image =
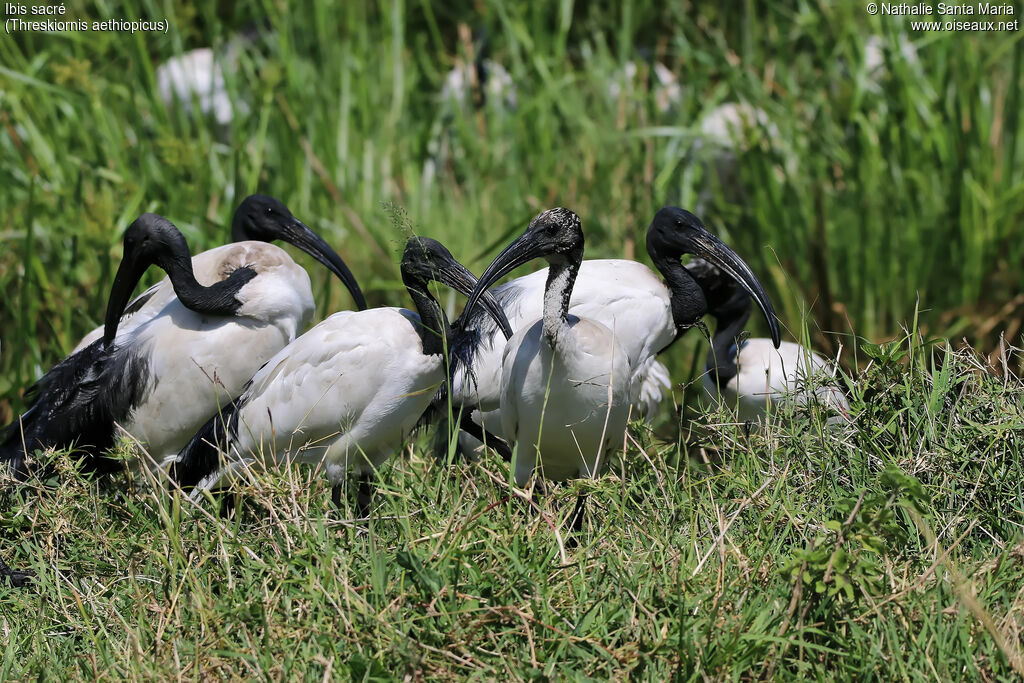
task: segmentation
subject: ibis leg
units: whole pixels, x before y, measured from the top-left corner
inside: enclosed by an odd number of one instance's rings
[[[573,533],[580,533],[583,529],[584,516],[587,497],[587,493],[579,493],[577,499],[576,504],[570,520],[570,527]]]
[[[369,517],[372,504],[373,482],[373,474],[361,474],[358,479],[357,508],[358,513],[361,518]]]
[[[331,497],[332,503],[335,507],[340,509],[342,505],[342,486],[343,485],[339,484],[332,487],[331,492]]]
[[[218,510],[221,519],[228,519],[236,509],[238,504],[238,494],[232,491],[229,490],[220,492],[217,496]]]
[[[483,427],[479,425],[472,420],[472,409],[465,409],[462,414],[459,425],[460,429],[479,441],[483,442],[489,447],[493,449],[507,462],[511,462],[512,458],[512,450],[504,440],[485,431]]]
[[[440,416],[434,419],[435,425],[434,440],[433,447],[435,460],[441,464],[448,461],[450,439],[451,437],[451,421],[446,411],[436,411]]]

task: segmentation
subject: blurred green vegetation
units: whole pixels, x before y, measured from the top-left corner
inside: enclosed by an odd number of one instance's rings
[[[67,18],[169,19],[169,33],[18,33],[0,40],[0,238],[0,398],[19,406],[18,391],[63,355],[101,318],[124,226],[146,209],[170,216],[198,251],[225,241],[231,213],[241,196],[257,190],[278,196],[339,249],[369,292],[371,304],[405,302],[395,271],[395,253],[405,238],[382,203],[404,206],[415,230],[444,240],[471,268],[479,269],[506,237],[544,207],[571,206],[585,219],[588,256],[645,258],[642,234],[655,210],[669,201],[693,209],[746,259],[765,282],[792,336],[809,338],[825,352],[854,349],[851,334],[878,341],[894,337],[919,305],[927,333],[967,339],[988,352],[1004,330],[1018,341],[1022,314],[1024,175],[1021,128],[1021,44],[1019,33],[911,33],[906,17],[869,17],[858,4],[824,2],[705,4],[632,1],[613,7],[597,3],[464,2],[437,6],[428,2],[345,3],[336,8],[256,1],[194,7],[149,0],[123,8],[104,3],[69,2]],[[228,91],[249,110],[225,128],[163,104],[156,90],[155,67],[181,51],[211,45],[224,59]],[[447,72],[482,48],[512,74],[518,106],[509,110],[499,97],[460,107],[439,98]],[[767,114],[729,152],[730,176],[715,173],[723,153],[700,132],[713,108],[728,102],[746,102]],[[311,268],[322,314],[351,304],[323,270]],[[659,61],[678,78],[678,100],[663,109],[650,72]],[[668,359],[679,382],[699,341],[695,334]],[[636,80],[610,94],[629,60],[639,66]]]

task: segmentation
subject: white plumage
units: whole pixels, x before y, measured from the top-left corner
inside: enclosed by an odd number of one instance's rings
[[[314,301],[309,293],[309,278],[296,275],[296,269],[301,270],[286,253],[279,249],[263,250],[264,243],[278,240],[290,243],[311,255],[339,278],[347,287],[359,309],[366,309],[366,302],[355,278],[339,255],[318,235],[295,217],[281,201],[265,195],[253,194],[241,202],[233,217],[232,232],[234,243],[207,250],[192,257],[192,273],[200,285],[208,286],[222,280],[236,268],[251,263],[256,264],[265,258],[268,265],[279,269],[286,265],[292,275],[284,275],[287,281],[278,282],[271,273],[261,282],[253,282],[244,295],[249,306],[240,312],[241,316],[258,321],[269,321],[279,315],[287,317],[293,311],[304,311],[299,330],[305,329],[313,314]],[[134,329],[158,315],[177,298],[171,280],[166,277],[129,302],[118,324],[118,333],[123,334]],[[99,326],[84,336],[72,353],[80,351],[104,335],[104,326]],[[297,333],[292,330],[290,340]]]
[[[177,457],[170,460],[172,477],[182,485],[213,489],[225,475],[258,461],[277,464],[301,462],[322,466],[331,484],[337,487],[350,469],[363,476],[369,475],[395,451],[429,405],[446,374],[445,354],[451,331],[437,303],[427,290],[428,281],[438,280],[468,295],[476,280],[438,242],[414,237],[407,245],[402,265],[402,277],[417,309],[385,308],[333,314],[270,358],[238,400],[208,422]],[[491,299],[484,302],[488,311],[500,317],[501,327],[510,332],[498,305]]]
[[[225,126],[231,123],[236,113],[244,114],[248,112],[248,106],[243,101],[233,105],[227,89],[224,68],[235,69],[237,58],[232,51],[219,56],[209,47],[190,50],[168,60],[156,68],[157,90],[168,109],[177,101],[186,113],[192,113],[194,98],[202,115],[212,117],[218,124]]]
[[[631,374],[628,358],[612,330],[599,322],[568,314],[571,292],[581,264],[584,239],[579,217],[568,209],[556,208],[535,216],[526,232],[495,258],[482,275],[466,308],[470,314],[477,295],[506,273],[536,257],[544,257],[550,264],[542,299],[543,317],[515,333],[504,349],[501,367],[500,409],[503,431],[516,441],[515,478],[518,485],[525,486],[539,465],[544,478],[558,481],[578,476],[587,477],[597,475],[609,450],[622,443],[631,399]]]
[[[595,320],[612,329],[619,330],[620,343],[643,391],[643,401],[638,394],[637,412],[645,414],[655,410],[669,386],[667,369],[654,358],[656,354],[671,343],[677,332],[671,316],[670,292],[660,278],[646,265],[634,261],[606,259],[582,261],[569,301],[569,312],[577,317]],[[497,409],[501,391],[500,371],[506,342],[495,327],[486,320],[476,326],[483,335],[472,366],[473,375],[462,369],[455,374],[453,398],[457,403],[477,406],[482,412]],[[502,306],[513,329],[519,330],[539,319],[543,313],[543,298],[549,270],[544,268],[493,288],[492,293]]]
[[[484,100],[493,106],[505,111],[514,111],[517,107],[517,90],[511,74],[500,64],[490,59],[479,59],[474,65],[461,60],[445,76],[439,96],[442,107],[451,104],[463,109],[468,109],[473,101],[473,91],[478,88]]]
[[[255,376],[239,403],[237,435],[232,444],[230,469],[245,465],[261,454],[279,464],[291,461],[323,466],[331,485],[339,485],[350,468],[358,474],[371,473],[394,453],[429,404],[437,387],[444,379],[444,357],[425,355],[418,330],[419,318],[414,312],[398,308],[378,308],[360,312],[342,312],[332,315],[276,355]],[[210,488],[224,472],[218,472],[200,485]]]
[[[309,276],[283,249],[261,242],[240,242],[204,252],[204,265],[212,266],[199,281],[203,286],[215,284],[239,267],[248,266],[257,274],[234,295],[241,305],[232,317],[197,314],[184,306],[167,286],[154,294],[172,294],[159,310],[139,310],[153,315],[119,333],[114,343],[118,347],[131,348],[148,360],[150,382],[140,403],[121,426],[144,445],[156,460],[178,452],[215,411],[238,396],[255,371],[289,343],[311,322],[315,310]]]
[[[659,61],[646,63],[630,60],[614,73],[607,84],[607,92],[610,98],[617,100],[622,94],[634,99],[638,93],[646,94],[647,90],[640,81],[640,69],[643,65],[650,73],[650,91],[658,111],[664,114],[678,106],[682,100],[682,91],[677,77],[666,65]]]
[[[838,413],[841,419],[848,416],[849,405],[845,397],[834,385],[835,370],[823,357],[798,344],[789,341],[778,345],[764,338],[743,339],[743,331],[752,309],[750,295],[715,266],[701,259],[695,259],[688,266],[689,271],[704,293],[709,313],[716,321],[716,328],[707,357],[702,381],[705,400],[715,403],[722,402],[736,409],[739,420],[752,422],[762,418],[768,411],[789,403],[798,406],[819,402]]]
[[[569,315],[555,345],[546,340],[543,319],[517,332],[507,345],[502,364],[502,395],[500,404],[503,433],[513,437],[518,447],[514,476],[518,485],[525,486],[539,464],[544,478],[557,481],[578,477],[593,477],[599,473],[607,452],[622,444],[633,392],[627,357],[612,331],[601,323]]]
[[[647,250],[664,280],[643,264],[627,260],[583,260],[569,298],[569,314],[600,323],[613,331],[626,358],[629,373],[630,399],[634,416],[652,416],[670,386],[668,370],[656,357],[708,312],[700,287],[680,260],[683,254],[696,254],[722,266],[738,283],[739,290],[752,293],[769,322],[774,338],[778,333],[774,312],[759,282],[741,258],[708,231],[695,215],[675,207],[665,207],[656,214],[648,229]],[[464,409],[479,409],[473,419],[490,433],[508,439],[515,437],[503,427],[499,409],[502,359],[505,344],[487,320],[477,321],[468,310],[466,326],[482,336],[469,371],[457,371],[453,383],[453,404]],[[495,295],[515,330],[541,317],[549,269],[543,269],[494,288]],[[463,434],[459,439],[465,452],[480,446],[478,441]]]
[[[186,240],[170,221],[154,214],[144,214],[125,231],[124,254],[112,286],[103,336],[55,366],[35,384],[28,409],[4,433],[0,443],[0,458],[19,479],[28,476],[26,457],[36,449],[76,447],[88,468],[106,472],[118,466],[103,455],[114,443],[121,427],[158,460],[177,452],[210,416],[237,396],[257,369],[290,341],[311,319],[314,309],[309,276],[282,249],[263,242],[239,242],[210,251],[202,258],[204,283],[196,280]],[[138,307],[146,312],[119,330],[120,319],[132,291],[149,266],[155,264],[165,271],[172,286],[157,288]]]
[[[314,305],[309,277],[281,248],[261,242],[248,241],[223,245],[200,253],[192,258],[193,271],[196,281],[205,287],[220,281],[238,267],[251,264],[258,267],[257,273],[264,275],[263,284],[256,282],[239,294],[249,305],[245,313],[240,309],[239,314],[256,322],[272,322],[278,326],[291,327],[292,318],[297,323],[290,333],[291,338],[311,320],[314,313]],[[117,337],[126,339],[129,333],[159,317],[166,319],[140,338],[147,340],[180,328],[201,333],[211,321],[187,322],[190,311],[179,303],[172,284],[168,278],[164,278],[134,299],[119,324]],[[104,327],[99,326],[84,336],[72,353],[79,351],[103,336]],[[212,321],[216,325],[227,321]],[[281,320],[275,320],[278,315],[284,316]]]
[[[742,341],[730,352],[739,372],[728,380],[720,390],[714,379],[713,371],[706,373],[702,380],[705,396],[713,402],[721,401],[736,410],[739,421],[755,422],[763,418],[770,409],[776,409],[786,405],[803,406],[816,402],[831,409],[844,418],[849,417],[849,404],[842,392],[834,386],[835,368],[824,358],[801,345],[791,342],[784,342],[776,350],[768,339],[755,338]]]

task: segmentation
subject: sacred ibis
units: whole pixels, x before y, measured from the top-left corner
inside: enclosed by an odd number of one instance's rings
[[[764,416],[769,409],[789,401],[800,406],[818,401],[844,418],[848,417],[849,405],[843,393],[829,382],[835,375],[835,370],[828,361],[800,344],[785,341],[780,345],[763,338],[743,339],[742,334],[751,313],[750,296],[713,265],[696,258],[687,265],[687,269],[702,288],[708,301],[708,312],[716,321],[716,329],[708,353],[702,382],[706,398],[735,407],[740,421],[755,422]]]
[[[227,129],[235,118],[244,118],[250,111],[239,69],[242,53],[259,45],[266,25],[249,24],[216,48],[202,47],[183,52],[166,60],[155,69],[157,90],[167,109],[172,110],[177,100],[186,115],[211,118],[223,129]],[[234,75],[238,76],[239,91],[236,96],[228,89],[229,78]],[[198,112],[193,108],[198,104]]]
[[[211,284],[226,276],[225,264],[237,261],[231,255],[240,249],[239,243],[284,241],[309,254],[339,278],[349,291],[359,311],[366,308],[366,301],[353,274],[338,254],[315,232],[295,217],[283,202],[267,195],[253,194],[243,200],[234,213],[231,229],[232,243],[199,253],[192,258],[192,268],[196,279],[202,284]],[[132,329],[158,315],[175,297],[175,290],[170,280],[165,278],[132,300],[127,306],[118,327],[120,332]],[[78,352],[103,335],[104,329],[101,325],[84,336],[72,353]],[[253,244],[252,249],[261,250],[261,245]]]
[[[741,289],[752,295],[766,318],[774,342],[779,343],[778,325],[772,304],[752,271],[736,253],[711,233],[694,214],[676,207],[664,207],[657,212],[647,230],[647,252],[664,281],[646,266],[631,260],[583,260],[568,301],[570,314],[600,322],[614,331],[626,355],[635,391],[633,401],[635,415],[650,415],[655,411],[670,383],[667,368],[655,358],[707,313],[707,305],[701,288],[680,261],[684,253],[701,257],[721,268]],[[462,426],[467,432],[473,429],[472,421],[483,425],[489,434],[507,438],[515,436],[504,431],[499,409],[504,339],[497,336],[497,327],[477,311],[467,308],[463,315],[470,339],[478,340],[466,354],[471,362],[456,371],[452,385],[452,403],[462,414]],[[541,317],[549,269],[543,269],[496,287],[492,291],[516,331]],[[460,440],[464,450],[471,450],[480,444],[464,436]]]
[[[202,116],[211,116],[220,126],[228,126],[232,121],[236,112],[243,114],[248,112],[248,107],[243,101],[234,106],[227,89],[224,71],[225,63],[232,70],[236,69],[237,55],[218,56],[212,48],[206,47],[192,50],[172,58],[157,67],[155,72],[157,89],[166,106],[170,109],[178,101],[186,114],[192,114],[194,97]]]
[[[144,214],[131,224],[124,234],[124,254],[110,293],[103,336],[56,365],[30,389],[30,406],[0,436],[0,460],[19,480],[27,477],[26,456],[37,449],[75,447],[84,453],[85,468],[101,472],[117,469],[117,463],[101,455],[113,446],[119,426],[159,461],[178,452],[217,409],[237,397],[254,372],[305,328],[313,314],[314,304],[308,274],[281,249],[267,243],[250,241],[224,246],[206,253],[203,263],[208,287],[197,281],[185,238],[169,220],[154,214]],[[155,264],[166,272],[174,292],[155,313],[119,332],[119,322],[133,289],[148,267]],[[150,301],[161,291],[158,286]]]
[[[386,307],[357,312],[345,311],[330,316],[275,355],[257,372],[240,398],[209,421],[170,464],[169,474],[176,483],[201,490],[214,488],[222,478],[256,463],[302,462],[322,466],[332,486],[334,503],[340,504],[341,486],[350,468],[359,476],[359,509],[364,516],[368,512],[371,474],[395,451],[429,405],[439,385],[445,380],[448,349],[465,350],[467,346],[454,339],[446,317],[427,287],[430,281],[438,281],[468,296],[477,280],[438,241],[417,236],[407,242],[401,265],[402,280],[417,310]],[[508,337],[512,332],[499,304],[488,295],[482,303]]]
[[[892,71],[898,74],[901,67],[914,76],[920,76],[922,72],[920,59],[915,46],[906,33],[898,32],[894,42],[879,35],[871,35],[863,43],[863,67],[867,78],[866,89],[878,94],[883,91],[883,82],[890,74],[888,66],[895,67],[897,63],[902,63],[899,68],[893,68]],[[861,74],[850,74],[856,78]]]
[[[481,51],[471,65],[461,60],[445,75],[439,95],[440,102],[445,105],[450,103],[459,108],[465,110],[469,108],[470,103],[477,102],[484,104],[489,102],[507,112],[514,111],[517,107],[517,93],[515,84],[509,72],[501,64],[483,56],[487,52]]]
[[[481,276],[465,310],[471,313],[479,296],[505,274],[535,258],[544,258],[549,264],[543,295],[543,317],[519,328],[504,348],[501,365],[500,404],[502,432],[515,441],[514,477],[518,486],[525,486],[539,465],[545,478],[560,481],[575,477],[597,476],[608,452],[623,440],[632,396],[631,370],[628,357],[616,337],[616,331],[598,321],[569,313],[572,290],[581,266],[585,239],[578,215],[561,207],[538,213],[523,234],[498,255]],[[581,495],[572,517],[574,529],[581,523],[584,499]]]

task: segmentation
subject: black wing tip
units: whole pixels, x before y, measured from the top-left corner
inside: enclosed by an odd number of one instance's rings
[[[226,448],[237,432],[238,414],[241,397],[224,407],[205,424],[200,429],[180,452],[176,460],[171,464],[168,473],[171,480],[184,489],[193,489],[205,478],[216,471],[220,465],[220,452]]]

